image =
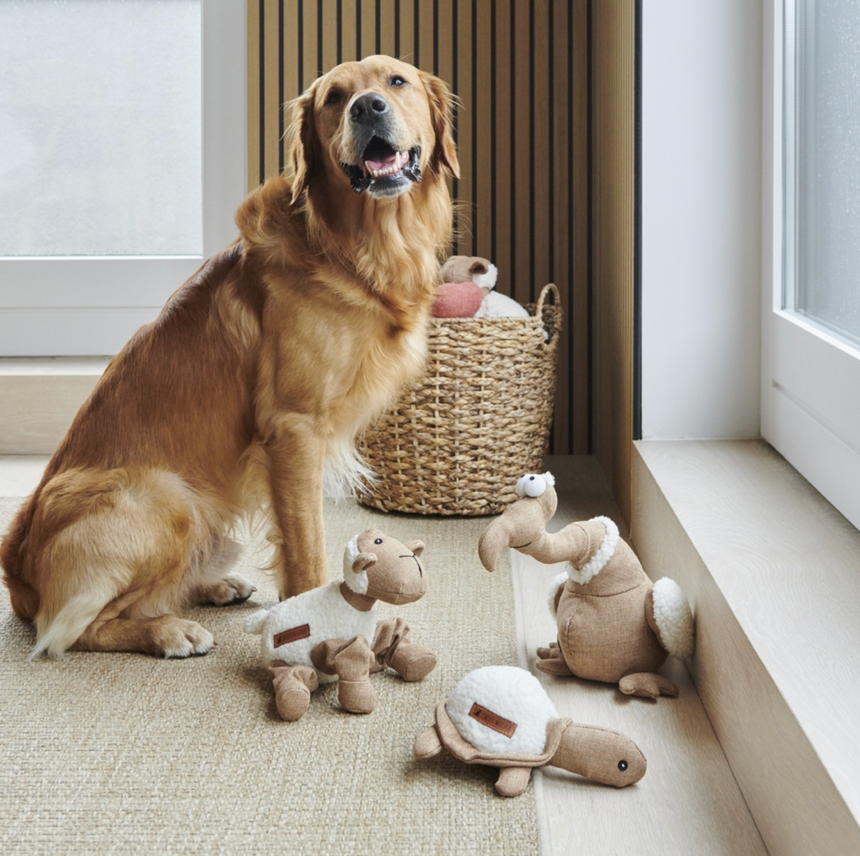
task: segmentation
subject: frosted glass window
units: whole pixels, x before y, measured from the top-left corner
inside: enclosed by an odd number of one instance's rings
[[[784,306],[833,332],[849,343],[860,344],[860,0],[788,0],[786,7],[786,86],[785,90],[786,142],[786,275]]]
[[[202,251],[201,58],[201,0],[1,0],[0,13],[0,256],[200,255]]]

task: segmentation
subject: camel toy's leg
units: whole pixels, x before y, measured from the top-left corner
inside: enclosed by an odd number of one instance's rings
[[[376,706],[376,694],[369,677],[371,668],[377,662],[373,652],[364,637],[359,635],[346,642],[342,640],[328,640],[317,645],[311,650],[311,660],[318,670],[327,674],[336,674],[338,678],[338,700],[342,707],[352,713],[371,713]]]
[[[316,670],[308,666],[292,666],[274,659],[269,666],[269,670],[272,674],[277,708],[281,718],[287,721],[297,721],[306,713],[309,707],[311,695],[319,686]]]
[[[427,649],[412,643],[409,638],[411,629],[400,617],[378,622],[372,646],[378,666],[389,666],[406,681],[417,681],[422,679],[434,669],[437,661],[435,655]]]
[[[622,693],[635,696],[656,699],[660,696],[676,697],[680,694],[678,687],[670,680],[656,673],[633,673],[623,677],[619,683],[619,688]]]
[[[536,668],[546,674],[558,677],[564,677],[573,676],[573,673],[567,665],[560,648],[557,643],[551,643],[548,648],[541,647],[537,649],[537,653],[538,659],[535,664]]]
[[[501,796],[510,797],[520,796],[527,788],[531,775],[531,767],[503,767],[500,770],[495,789]]]

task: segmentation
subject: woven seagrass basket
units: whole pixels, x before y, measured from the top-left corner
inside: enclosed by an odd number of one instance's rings
[[[553,413],[562,312],[557,286],[546,284],[535,305],[527,305],[531,318],[478,318],[432,319],[429,334],[429,356],[425,374],[404,392],[395,406],[370,427],[358,443],[359,451],[379,479],[357,498],[365,504],[386,511],[429,514],[474,516],[496,514],[516,498],[515,483],[526,472],[540,472],[547,449]]]

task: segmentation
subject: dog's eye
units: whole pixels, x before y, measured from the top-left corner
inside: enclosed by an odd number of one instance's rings
[[[341,92],[337,90],[331,90],[326,97],[325,102],[326,105],[332,105],[340,103],[343,97]]]
[[[405,78],[399,75],[394,75],[390,82],[392,86],[403,86],[407,84]]]
[[[381,538],[377,538],[376,540],[375,538],[374,544],[381,544],[383,543],[383,539]]]

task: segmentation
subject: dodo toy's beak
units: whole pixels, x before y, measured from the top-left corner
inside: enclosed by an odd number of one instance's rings
[[[478,551],[481,562],[487,571],[493,572],[500,554],[505,547],[510,547],[512,534],[504,514],[492,522],[482,535],[479,541]]]
[[[541,539],[545,532],[546,524],[555,512],[557,505],[557,496],[552,484],[548,480],[543,483],[540,494],[532,494],[521,492],[518,485],[518,493],[522,497],[510,505],[501,516],[492,521],[481,537],[478,546],[479,557],[485,569],[492,572],[503,549],[509,547],[528,554],[530,547]]]

